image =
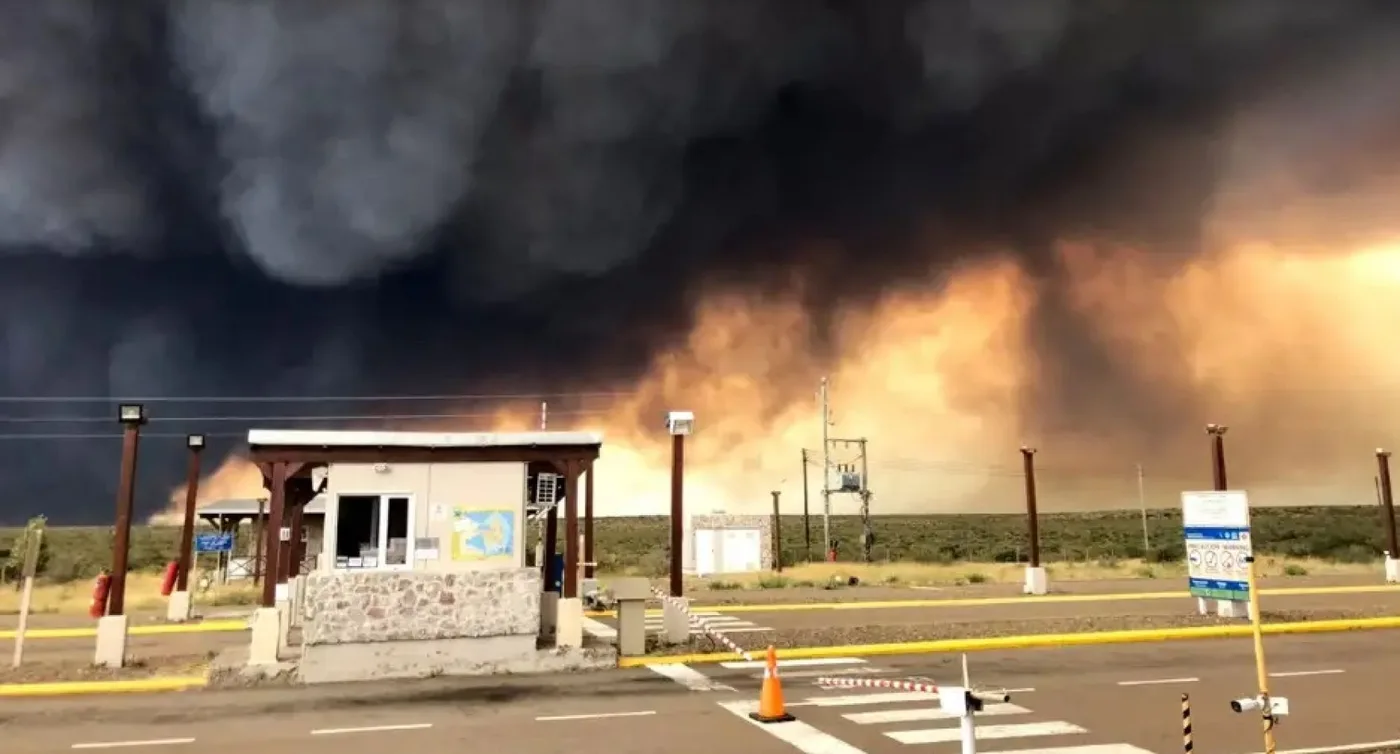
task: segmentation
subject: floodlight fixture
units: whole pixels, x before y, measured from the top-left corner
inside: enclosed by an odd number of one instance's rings
[[[695,418],[694,413],[689,411],[673,411],[668,413],[666,421],[667,431],[674,436],[684,436],[692,434],[694,426]]]

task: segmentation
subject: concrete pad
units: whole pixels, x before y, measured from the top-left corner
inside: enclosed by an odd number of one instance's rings
[[[668,597],[663,602],[663,638],[665,642],[672,644],[680,644],[688,642],[690,638],[690,618],[686,610],[689,604],[689,598],[681,597]]]
[[[103,617],[98,620],[94,664],[100,667],[119,668],[124,666],[127,645],[128,617],[124,615]]]
[[[279,660],[279,652],[281,648],[281,626],[282,620],[279,608],[260,608],[255,611],[250,621],[250,645],[248,659],[248,664],[252,666],[276,664]]]
[[[1400,559],[1388,555],[1385,560],[1384,569],[1386,583],[1400,583]]]
[[[167,606],[167,621],[174,622],[183,622],[188,621],[191,615],[191,594],[187,591],[175,591],[170,595]]]
[[[1037,566],[1035,567],[1027,566],[1025,573],[1024,593],[1032,595],[1042,596],[1048,593],[1048,575],[1045,566]]]
[[[583,609],[582,600],[578,598],[568,598],[558,600],[557,609],[556,646],[560,648],[570,648],[583,647]]]
[[[542,594],[540,608],[540,635],[549,636],[556,633],[558,622],[558,604],[560,600],[559,592],[547,591]]]

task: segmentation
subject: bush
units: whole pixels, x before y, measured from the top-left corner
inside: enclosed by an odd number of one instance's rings
[[[1287,564],[1283,570],[1284,575],[1296,577],[1309,575],[1307,569],[1297,564]]]
[[[875,516],[872,525],[881,558],[893,562],[1024,562],[1028,557],[1025,520],[1021,515],[960,514]],[[1255,545],[1261,555],[1316,558],[1351,562],[1376,560],[1383,549],[1384,530],[1376,506],[1255,509],[1252,513]],[[1072,514],[1046,514],[1041,517],[1041,554],[1047,565],[1071,560],[1112,562],[1132,558],[1142,551],[1142,520],[1138,510]],[[658,517],[602,517],[595,522],[597,556],[601,571],[659,578],[668,572],[669,519]],[[54,581],[90,579],[111,562],[111,527],[46,527],[44,577]],[[129,560],[132,570],[158,570],[177,556],[179,527],[134,527]],[[1151,549],[1146,558],[1151,563],[1179,563],[1185,556],[1179,510],[1151,511],[1148,520]],[[809,561],[801,516],[783,516],[781,522],[784,564]],[[832,535],[841,542],[858,543],[861,525],[859,516],[833,516],[831,522]],[[0,550],[11,546],[24,529],[0,529]],[[839,554],[847,561],[859,558],[859,547],[843,546]],[[813,541],[812,559],[821,560],[821,543]],[[248,527],[236,545],[241,553],[247,545]]]

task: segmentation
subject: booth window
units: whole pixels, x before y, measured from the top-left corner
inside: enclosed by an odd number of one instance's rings
[[[335,567],[342,569],[403,569],[411,566],[412,500],[408,496],[386,495],[340,495],[337,500],[337,511]]]

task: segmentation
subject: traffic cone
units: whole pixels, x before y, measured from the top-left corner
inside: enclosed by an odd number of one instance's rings
[[[786,712],[778,670],[776,652],[771,644],[767,651],[766,662],[761,690],[758,711],[749,714],[753,720],[763,723],[794,721],[796,718]]]

